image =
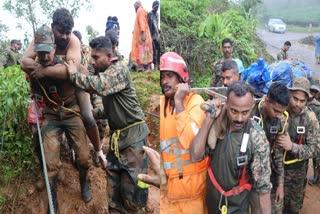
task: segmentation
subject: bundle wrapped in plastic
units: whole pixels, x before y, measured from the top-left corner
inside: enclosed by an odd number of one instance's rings
[[[242,74],[242,80],[246,82],[254,88],[258,92],[266,95],[273,81],[274,82],[280,82],[284,84],[288,87],[292,86],[293,79],[299,77],[306,77],[311,83],[314,76],[315,76],[315,72],[310,70],[304,63],[303,61],[295,59],[294,60],[290,60],[275,62],[269,65],[265,63],[263,58],[260,58],[257,63],[251,64]]]
[[[258,62],[252,64],[246,69],[242,72],[242,80],[249,84],[250,85],[258,92],[265,94],[267,93],[271,85],[271,81],[270,72],[269,73],[268,67],[263,58],[259,58]]]

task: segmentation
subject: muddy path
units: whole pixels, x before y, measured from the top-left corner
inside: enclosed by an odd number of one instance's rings
[[[277,53],[283,45],[285,41],[289,40],[292,45],[288,52],[289,58],[298,59],[302,60],[306,65],[310,69],[316,72],[317,78],[319,81],[320,77],[320,65],[316,64],[315,57],[315,47],[312,45],[308,45],[300,43],[299,40],[313,34],[309,33],[301,33],[287,32],[284,34],[268,32],[268,30],[263,29],[259,29],[258,32],[259,37],[265,42],[267,52],[271,54],[275,59],[277,54]]]
[[[72,157],[71,150],[65,147],[61,148],[61,155],[62,165],[59,171],[58,178],[58,204],[59,202],[58,214],[108,214],[108,197],[107,188],[106,171],[91,164],[88,175],[93,198],[89,203],[85,203],[81,198],[79,178],[78,171],[72,161]],[[35,167],[35,170],[31,170],[22,177],[22,176],[9,182],[6,186],[1,187],[1,193],[10,199],[0,209],[0,214],[46,214],[48,206],[47,192],[45,187],[43,174],[40,167]],[[145,119],[150,131],[148,138],[148,145],[153,148],[157,148],[159,142],[157,134],[159,129],[159,119],[147,114]],[[150,185],[148,201],[146,209],[146,214],[158,214],[160,211],[160,190]],[[145,110],[154,114],[159,115],[160,101],[158,94],[154,94],[149,97],[150,106]],[[105,137],[103,149],[106,154],[108,148],[107,143],[109,141],[108,136]],[[148,170],[152,173],[151,169]]]

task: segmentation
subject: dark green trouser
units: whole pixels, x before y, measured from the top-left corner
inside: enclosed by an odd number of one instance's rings
[[[108,169],[107,180],[107,189],[109,197],[109,213],[144,213],[144,209],[142,209],[146,206],[148,195],[148,188],[141,188],[137,186],[137,175],[140,173],[147,173],[148,167],[147,161],[147,157],[144,153],[142,146],[146,145],[146,138],[140,141],[135,143],[124,149],[120,150],[120,161],[118,160],[113,151],[109,150],[107,157],[108,163],[111,164],[107,167]]]

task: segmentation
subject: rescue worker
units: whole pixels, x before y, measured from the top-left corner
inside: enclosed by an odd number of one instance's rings
[[[78,71],[77,67],[72,60],[65,64],[68,69],[70,81],[78,87],[88,92],[97,94],[102,97],[104,110],[103,115],[95,115],[95,118],[103,118],[108,119],[111,134],[109,151],[107,157],[108,162],[107,171],[107,187],[109,198],[109,213],[140,213],[144,212],[148,197],[148,190],[145,183],[137,179],[137,175],[141,173],[146,174],[148,169],[148,162],[145,154],[143,148],[147,143],[147,138],[149,130],[144,120],[144,114],[139,104],[128,68],[122,61],[113,57],[111,40],[108,37],[102,36],[94,39],[89,43],[91,50],[91,62],[97,75],[87,76]]]
[[[287,51],[289,50],[291,46],[291,42],[290,41],[286,41],[283,46],[277,54],[277,60],[279,61],[283,60],[287,60],[288,59],[288,55]]]
[[[285,134],[288,128],[288,122],[289,116],[287,111],[286,113],[286,109],[289,103],[290,98],[288,88],[283,83],[276,82],[271,85],[267,95],[262,98],[262,100],[256,102],[255,106],[252,113],[253,118],[258,122],[263,129],[267,137],[269,143],[271,156],[270,154],[272,174],[271,172],[271,177],[272,189],[271,193],[272,213],[278,214],[282,214],[283,207],[284,189],[284,175],[283,152],[283,148],[275,145],[276,139],[278,135]],[[250,199],[252,212],[256,214],[260,213],[259,210],[259,204],[257,200],[258,198],[254,191],[251,191]]]
[[[317,94],[320,92],[320,88],[318,86],[314,85],[312,85],[310,89],[310,93],[312,96],[313,97],[308,100],[308,107],[311,108],[316,115],[318,122],[320,122],[320,103],[316,98]],[[309,184],[318,184],[319,182],[319,169],[320,171],[319,164],[320,154],[317,154],[317,157],[315,157],[311,160],[313,160],[313,164],[314,176],[308,180]]]
[[[248,85],[242,82],[236,82],[228,87],[227,100],[223,107],[220,99],[209,100],[208,105],[215,109],[206,112],[206,116],[198,133],[192,142],[190,149],[192,161],[202,160],[208,154],[209,158],[209,162],[207,182],[206,203],[209,213],[249,213],[249,195],[252,188],[258,194],[260,209],[260,213],[271,213],[271,208],[270,193],[272,186],[270,179],[271,174],[269,144],[262,128],[254,121],[250,119],[250,117],[254,103],[253,94],[253,89]],[[220,133],[216,133],[218,137],[217,141],[215,145],[207,143],[209,132],[215,132],[214,126],[224,127]]]
[[[222,63],[221,70],[221,80],[223,84],[224,87],[227,87],[235,82],[239,81],[239,69],[237,64],[234,60],[230,59],[232,60],[226,60]]]
[[[65,81],[49,78],[42,78],[41,80],[37,80],[36,83],[42,92],[46,101],[43,111],[43,116],[44,118],[41,129],[44,146],[45,160],[46,160],[54,209],[57,214],[58,210],[57,183],[59,169],[62,164],[60,158],[60,145],[63,133],[71,140],[73,149],[78,157],[77,161],[79,172],[79,177],[82,197],[85,202],[89,202],[92,198],[91,192],[87,178],[87,172],[90,165],[89,158],[89,149],[86,135],[86,131],[81,118],[79,107],[77,104],[75,93],[75,88],[69,81]],[[54,43],[54,37],[50,28],[44,25],[37,30],[32,46],[28,47],[30,53],[30,48],[34,48],[37,60],[44,68],[51,65],[62,63],[55,54],[56,45]],[[60,98],[64,98],[64,105],[59,104]],[[51,93],[53,87],[57,88],[55,93]],[[57,108],[61,109],[57,112]]]
[[[60,62],[67,60],[74,60],[79,68],[84,72],[86,72],[86,66],[81,66],[81,52],[79,39],[71,32],[74,25],[73,17],[68,9],[60,8],[54,12],[51,27],[54,35],[56,47],[55,54],[61,59]],[[98,128],[92,113],[90,99],[90,95],[83,91],[77,89],[76,94],[77,102],[80,108],[81,116],[84,122],[88,136],[95,149],[96,154],[99,158],[102,166],[105,167],[107,163],[106,162],[105,156],[102,151]],[[27,72],[32,72],[31,76],[36,79],[40,79],[45,77],[64,80],[68,79],[66,66],[61,63],[59,63],[45,67],[40,64],[35,65],[35,60],[36,54],[34,51],[34,44],[32,42],[26,51],[22,63],[22,69]],[[60,104],[63,106],[64,102],[62,99]],[[56,91],[53,87],[52,92]]]
[[[284,213],[294,214],[299,212],[303,204],[304,194],[307,178],[306,180],[308,165],[308,159],[314,157],[317,152],[319,152],[319,143],[320,141],[318,132],[319,126],[315,113],[308,109],[306,105],[309,98],[311,98],[310,91],[310,82],[304,77],[300,77],[295,79],[294,79],[292,87],[290,89],[290,101],[287,110],[289,113],[289,120],[288,133],[279,136],[276,140],[276,144],[282,147],[285,151],[283,160],[285,165],[284,184]]]
[[[204,200],[205,199],[207,158],[198,162],[192,163],[190,159],[189,147],[193,138],[197,133],[201,125],[204,118],[204,113],[200,108],[200,104],[204,102],[200,95],[193,93],[189,93],[189,73],[185,62],[181,56],[173,52],[167,52],[160,57],[160,84],[163,94],[160,98],[160,142],[162,161],[161,165],[162,171],[160,191],[160,213],[166,214],[169,213],[180,213],[182,214],[195,213],[199,214],[207,212]]]
[[[4,68],[11,66],[12,66],[20,64],[19,55],[18,50],[19,52],[21,44],[20,40],[13,39],[10,43],[10,48],[6,49],[4,52],[4,60],[2,64],[3,64]]]
[[[223,54],[223,58],[217,61],[213,64],[213,68],[211,76],[211,81],[210,86],[213,87],[220,87],[223,85],[221,77],[221,71],[222,63],[227,60],[231,60],[231,59],[235,60],[238,66],[239,73],[241,73],[244,69],[242,61],[239,59],[234,59],[232,58],[233,48],[233,41],[228,38],[224,38],[226,39],[223,39],[221,45],[222,45],[221,50]]]
[[[118,38],[116,32],[112,31],[107,31],[105,34],[105,36],[109,37],[112,43],[113,56],[119,58],[117,59],[122,60],[123,58],[123,57],[119,51],[118,47],[117,46],[118,42]]]

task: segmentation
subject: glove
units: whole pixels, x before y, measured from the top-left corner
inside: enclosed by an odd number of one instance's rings
[[[98,157],[100,161],[100,162],[104,169],[106,169],[107,165],[107,163],[106,156],[104,155],[102,150],[101,150],[97,152],[96,153],[96,157]]]

